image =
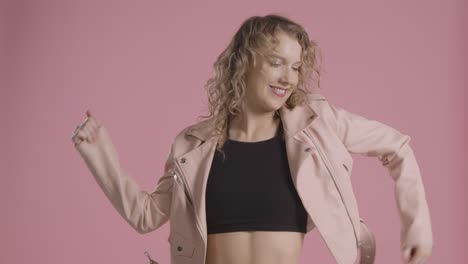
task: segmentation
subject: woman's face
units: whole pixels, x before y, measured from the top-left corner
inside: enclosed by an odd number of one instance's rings
[[[246,90],[245,107],[250,111],[262,113],[269,112],[273,112],[281,108],[291,94],[292,89],[296,88],[299,77],[299,68],[301,65],[301,52],[302,48],[296,39],[290,37],[284,33],[279,33],[277,36],[280,42],[273,51],[267,51],[265,57],[257,57],[257,63],[256,67],[250,70],[246,77]],[[283,88],[278,90],[271,87]]]

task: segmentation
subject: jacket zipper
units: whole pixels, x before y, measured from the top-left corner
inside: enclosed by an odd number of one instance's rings
[[[334,181],[338,191],[340,194],[341,200],[342,200],[349,219],[351,221],[357,242],[358,244],[358,239],[357,235],[356,230],[351,219],[351,218],[348,207],[344,198],[343,199],[342,189],[333,172],[328,163],[328,161],[321,149],[319,145],[315,142],[315,140],[311,134],[309,133],[307,129],[305,129],[305,133],[307,134],[317,150],[322,160],[326,166],[329,173],[332,177]]]
[[[184,190],[184,192],[190,206],[191,207],[195,217],[195,223],[198,231],[203,241],[204,239],[201,230],[201,229],[198,224],[198,218],[193,204],[193,200],[191,196],[187,186],[188,186],[185,180],[185,178],[178,175],[174,169],[173,171],[173,172],[176,177],[177,182],[179,180],[177,179],[182,179],[182,183]],[[176,166],[180,171],[180,169],[177,163],[176,162]]]

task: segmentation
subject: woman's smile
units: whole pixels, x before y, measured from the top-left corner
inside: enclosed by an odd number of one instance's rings
[[[269,86],[275,95],[279,96],[280,97],[284,97],[286,94],[288,90],[289,89],[284,89],[273,86]]]

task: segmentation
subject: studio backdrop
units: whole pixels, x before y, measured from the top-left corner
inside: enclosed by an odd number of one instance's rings
[[[76,125],[84,120],[87,108],[106,126],[118,151],[121,162],[144,191],[151,191],[162,174],[165,159],[175,135],[207,113],[207,95],[203,85],[213,74],[213,63],[243,21],[250,16],[274,13],[286,16],[304,25],[311,38],[319,44],[322,54],[321,91],[329,101],[348,110],[385,123],[411,136],[411,145],[419,163],[430,209],[434,235],[433,254],[427,263],[468,263],[466,154],[467,140],[467,37],[468,25],[466,0],[401,1],[282,1],[191,1],[21,0],[4,0],[1,4],[1,96],[1,147],[0,222],[0,263],[111,263],[115,264],[148,263],[145,251],[160,263],[169,263],[168,224],[148,234],[140,235],[124,221],[106,198],[74,148],[70,137]],[[376,237],[377,247],[376,263],[400,263],[400,221],[395,201],[393,180],[378,160],[354,155],[352,182],[361,214]],[[333,263],[333,258],[317,232],[313,230],[306,237],[300,263]]]

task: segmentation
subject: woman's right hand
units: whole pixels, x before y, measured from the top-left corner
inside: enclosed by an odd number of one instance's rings
[[[109,134],[104,126],[92,115],[89,109],[86,112],[87,117],[83,123],[76,128],[71,138],[74,145],[77,150],[85,160],[94,160],[102,158],[101,154],[108,158],[114,159],[117,154],[112,142]]]
[[[98,120],[92,115],[90,110],[88,109],[86,112],[87,117],[83,123],[76,128],[71,138],[75,146],[76,147],[77,147],[84,142],[88,143],[89,144],[95,143],[97,139],[98,131],[102,126]]]

